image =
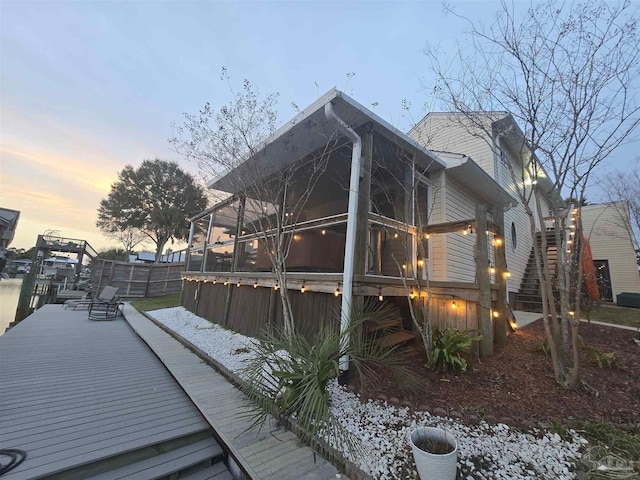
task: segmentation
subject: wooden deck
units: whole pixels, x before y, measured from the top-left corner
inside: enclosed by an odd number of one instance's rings
[[[180,384],[214,429],[217,437],[223,448],[227,448],[241,468],[253,479],[275,480],[326,479],[347,478],[339,473],[334,466],[307,447],[302,447],[294,434],[280,428],[265,426],[260,433],[246,431],[250,421],[242,416],[248,404],[247,398],[221,375],[167,333],[127,304],[124,309],[127,320],[138,334],[153,350]]]
[[[65,310],[61,305],[46,305],[0,337],[0,447],[27,451],[27,459],[16,468],[3,476],[3,480],[31,479],[58,474],[57,478],[87,478],[87,471],[94,475],[144,459],[148,467],[154,463],[150,458],[159,453],[148,451],[180,442],[172,447],[175,456],[194,455],[186,446],[208,440],[198,448],[219,449],[210,456],[223,454],[211,436],[210,426],[158,359],[121,317],[114,321],[96,322],[88,320],[86,311]],[[90,470],[89,465],[101,465],[101,470]],[[78,468],[85,468],[85,474],[78,473]],[[107,478],[121,478],[107,473]]]

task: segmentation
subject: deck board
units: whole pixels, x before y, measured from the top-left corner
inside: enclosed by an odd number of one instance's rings
[[[303,478],[312,478],[320,480],[344,478],[333,465],[307,447],[301,446],[294,434],[280,429],[270,430],[269,425],[265,426],[261,432],[246,431],[251,422],[244,416],[250,403],[244,394],[208,365],[188,358],[190,356],[200,359],[147,318],[138,313],[127,304],[123,307],[127,321],[154,351],[187,393],[211,425],[237,462],[252,478],[264,480],[297,480]],[[183,352],[175,348],[179,344]],[[270,424],[276,425],[273,419]]]
[[[65,310],[61,305],[46,305],[0,337],[0,355],[3,365],[0,374],[0,446],[25,450],[29,456],[20,466],[3,476],[3,480],[33,478],[62,471],[141,448],[210,429],[209,425],[155,355],[122,318],[106,322],[96,322],[88,320],[86,311]]]

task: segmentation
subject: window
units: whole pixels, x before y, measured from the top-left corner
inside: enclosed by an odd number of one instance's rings
[[[516,250],[517,246],[517,234],[515,222],[511,222],[511,244],[514,251]]]

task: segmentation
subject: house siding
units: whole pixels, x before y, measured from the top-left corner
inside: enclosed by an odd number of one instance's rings
[[[447,262],[447,281],[460,282],[475,282],[476,275],[475,268],[475,244],[476,238],[475,234],[466,235],[456,232],[442,235],[447,246],[446,258]],[[446,198],[446,222],[475,219],[475,200],[463,191],[459,185],[448,179],[445,192]]]
[[[586,206],[582,207],[582,222],[584,235],[590,240],[592,255],[594,260],[608,260],[613,298],[616,302],[617,295],[624,292],[640,293],[640,276],[637,269],[636,258],[631,236],[629,230],[624,227],[624,222],[628,222],[628,209],[625,203],[618,202],[598,205]]]
[[[430,278],[436,281],[446,281],[446,264],[445,260],[446,252],[446,240],[445,235],[432,235],[429,240],[431,273]],[[445,203],[443,199],[446,189],[445,177],[444,172],[440,172],[432,177],[433,185],[432,189],[433,206],[429,220],[429,224],[436,224],[445,222],[446,214]]]
[[[432,150],[461,154],[470,157],[490,175],[495,178],[494,163],[494,158],[491,146],[483,137],[485,132],[473,128],[470,123],[459,116],[443,113],[433,113],[428,115],[415,126],[408,134],[414,140]],[[488,132],[491,126],[487,125]]]

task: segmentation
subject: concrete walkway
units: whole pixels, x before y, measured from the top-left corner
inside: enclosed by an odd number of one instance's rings
[[[522,328],[542,318],[542,314],[537,312],[533,312],[519,311],[515,310],[513,313],[516,319],[517,328]],[[617,328],[632,331],[640,331],[639,328],[629,326],[591,320],[593,321],[589,322],[596,325]],[[589,323],[586,319],[581,319],[581,323]]]
[[[315,479],[319,480],[346,479],[334,466],[308,447],[301,446],[294,433],[275,427],[275,420],[258,432],[247,430],[252,420],[246,416],[249,399],[219,373],[153,322],[126,303],[124,311],[127,322],[155,353],[178,382],[215,431],[219,442],[230,454],[243,471],[252,479],[281,480]]]

